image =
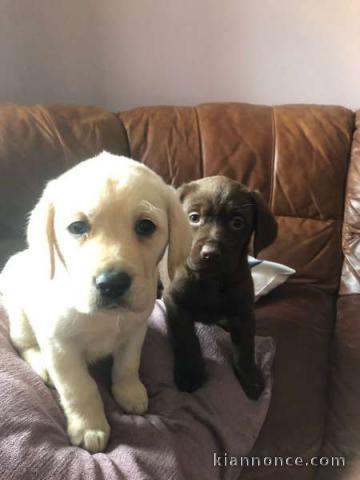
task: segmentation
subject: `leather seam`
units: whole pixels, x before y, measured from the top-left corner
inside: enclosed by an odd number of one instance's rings
[[[197,109],[197,107],[194,107],[195,118],[198,131],[199,150],[200,156],[200,177],[203,178],[204,176],[204,169],[205,171],[204,164],[203,148],[202,143],[202,138],[200,126],[200,121]]]
[[[276,143],[276,125],[275,110],[274,106],[271,110],[272,114],[272,145],[271,168],[270,193],[269,204],[271,209],[273,210],[274,208],[274,201],[275,181],[276,176],[275,173],[275,169],[276,165],[275,165]]]
[[[122,128],[123,132],[124,132],[127,145],[128,154],[131,159],[132,157],[132,153],[129,139],[128,132],[123,121],[121,117],[121,112],[117,113],[112,112],[113,115],[119,123],[120,124],[120,128]]]

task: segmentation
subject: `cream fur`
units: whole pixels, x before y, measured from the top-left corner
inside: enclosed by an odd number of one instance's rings
[[[28,249],[10,258],[1,275],[1,286],[4,304],[9,316],[11,341],[22,356],[43,379],[57,388],[67,420],[69,437],[72,445],[80,445],[92,453],[105,450],[110,432],[102,401],[95,382],[88,373],[87,364],[110,353],[114,355],[113,378],[113,395],[124,412],[142,414],[147,410],[148,402],[147,394],[138,374],[141,350],[146,330],[147,320],[154,306],[157,284],[157,265],[168,246],[168,267],[170,278],[184,262],[190,249],[190,230],[175,191],[150,169],[130,159],[103,152],[99,156],[81,163],[49,183],[30,217],[28,228]],[[133,281],[126,297],[126,305],[112,310],[98,310],[96,304],[97,293],[94,284],[94,276],[103,270],[112,267],[124,269],[132,275]],[[73,237],[66,229],[70,223],[87,217],[92,226],[90,233],[80,240]],[[135,221],[140,218],[151,219],[158,227],[150,238],[138,238],[134,230]]]

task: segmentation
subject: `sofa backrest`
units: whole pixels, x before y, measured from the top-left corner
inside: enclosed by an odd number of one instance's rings
[[[177,185],[202,176],[223,174],[245,183],[252,188],[260,190],[277,217],[279,225],[279,235],[277,241],[259,256],[285,263],[298,271],[293,281],[316,285],[333,292],[338,288],[342,262],[341,235],[345,189],[354,123],[354,112],[341,107],[303,105],[293,105],[269,107],[230,103],[226,104],[205,104],[193,108],[171,107],[140,108],[118,114],[127,132],[131,156],[157,170],[167,181]]]
[[[341,233],[344,208],[344,197],[354,124],[354,112],[341,107],[302,105],[269,107],[230,103],[226,104],[206,104],[195,107],[165,107],[139,108],[115,115],[97,107],[34,106],[22,107],[11,105],[0,106],[0,268],[8,254],[19,248],[18,243],[23,244],[26,214],[32,209],[46,182],[81,160],[92,156],[104,149],[119,154],[128,155],[152,167],[170,183],[175,185],[207,175],[224,174],[245,183],[251,188],[260,190],[276,215],[279,223],[279,237],[273,245],[262,252],[261,256],[288,264],[297,270],[297,275],[290,281],[312,284],[332,292],[338,289],[342,264]]]

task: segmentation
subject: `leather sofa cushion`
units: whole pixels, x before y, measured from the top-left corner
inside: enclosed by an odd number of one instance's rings
[[[275,340],[276,350],[274,365],[274,375],[273,394],[267,418],[253,450],[250,455],[262,457],[266,456],[301,457],[308,458],[318,455],[322,442],[326,413],[326,393],[328,374],[328,361],[335,310],[332,297],[318,288],[293,285],[287,283],[279,287],[258,302],[256,309],[257,331],[259,335],[271,336]],[[314,471],[312,467],[287,468],[283,467],[250,467],[245,470],[244,480],[259,478],[266,480],[305,480],[313,478]]]

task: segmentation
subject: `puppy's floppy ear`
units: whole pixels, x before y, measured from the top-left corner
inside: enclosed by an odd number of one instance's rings
[[[263,249],[271,244],[275,239],[277,235],[278,228],[276,220],[273,214],[263,199],[259,192],[255,191],[251,191],[250,194],[256,206],[255,223],[254,228],[255,232],[254,239],[254,257]]]
[[[194,182],[185,183],[180,186],[177,190],[180,201],[182,203],[187,195],[191,192],[192,192],[198,188],[196,181],[192,181]]]
[[[168,257],[168,272],[170,280],[174,278],[176,271],[180,266],[184,265],[190,252],[191,244],[191,229],[181,204],[178,193],[173,187],[167,186],[168,190],[168,224],[169,234]]]
[[[27,229],[27,239],[29,248],[39,261],[39,267],[44,269],[48,278],[52,279],[54,277],[55,269],[54,248],[55,250],[54,216],[54,207],[52,197],[53,182],[49,182],[46,187],[40,199],[31,213],[30,216]]]

